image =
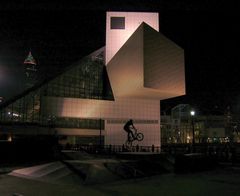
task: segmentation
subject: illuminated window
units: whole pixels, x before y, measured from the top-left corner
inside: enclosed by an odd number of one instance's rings
[[[111,29],[125,29],[125,18],[123,17],[111,17]]]

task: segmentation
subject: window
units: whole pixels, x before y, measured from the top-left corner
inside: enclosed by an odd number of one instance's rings
[[[125,29],[125,17],[111,17],[111,29]]]

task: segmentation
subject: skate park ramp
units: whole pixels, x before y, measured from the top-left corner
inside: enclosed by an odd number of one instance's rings
[[[83,182],[83,179],[69,169],[66,165],[59,161],[55,162],[53,162],[45,164],[33,166],[34,167],[28,167],[12,171],[9,175],[34,180],[44,181],[47,182],[61,184],[79,184]]]
[[[96,184],[116,181],[117,180],[121,180],[121,176],[119,176],[110,171],[106,166],[105,168],[105,163],[110,161],[100,160],[92,160],[82,161],[74,160],[64,161],[65,162],[58,161],[26,168],[18,169],[13,171],[8,175],[24,178],[58,184],[79,184],[77,185],[86,184]]]
[[[136,157],[131,154],[131,159],[108,157],[102,157],[87,155],[84,153],[75,153],[69,152],[65,158],[70,158],[66,160],[57,161],[25,168],[19,169],[12,171],[9,175],[35,180],[58,184],[71,184],[86,185],[106,183],[122,180],[129,179],[151,176],[152,175],[159,175],[171,172],[172,168],[170,163],[167,159],[161,156],[153,155],[145,156],[147,155],[139,155]]]

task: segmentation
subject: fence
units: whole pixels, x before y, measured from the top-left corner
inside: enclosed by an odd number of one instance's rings
[[[129,147],[124,145],[84,145],[79,145],[77,144],[75,145],[68,144],[63,146],[62,147],[63,150],[83,151],[90,153],[97,153],[112,154],[126,152],[143,152],[156,153],[160,153],[160,148],[161,147],[152,145],[153,146],[137,146],[139,145]]]
[[[68,144],[62,147],[63,150],[82,151],[94,154],[114,154],[126,152],[136,152],[159,153],[163,153],[175,156],[181,154],[196,153],[200,153],[206,156],[214,158],[218,161],[224,162],[230,162],[235,163],[240,162],[240,143],[215,144],[211,143],[202,143],[200,144],[196,144],[193,146],[190,144],[176,144],[162,145],[161,147],[152,145],[153,146],[136,146],[128,147],[124,145],[101,145],[103,146],[97,145],[72,145]]]
[[[240,143],[230,143],[222,144],[206,143],[202,143],[200,144],[196,144],[193,146],[190,144],[177,144],[165,145],[161,146],[161,152],[164,152],[168,154],[174,155],[192,153],[192,152],[196,153],[200,153],[207,156],[212,157],[219,161],[225,161],[240,162]]]

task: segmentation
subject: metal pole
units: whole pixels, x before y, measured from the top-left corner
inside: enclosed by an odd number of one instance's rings
[[[194,117],[192,115],[192,138],[193,136],[192,141],[193,146],[195,143],[195,132],[194,127],[195,129],[194,124]]]
[[[194,116],[192,116],[192,152],[195,153],[195,136],[194,123]]]
[[[101,117],[100,120],[100,130],[99,141],[100,149],[101,147],[101,138],[102,134],[101,125]]]

